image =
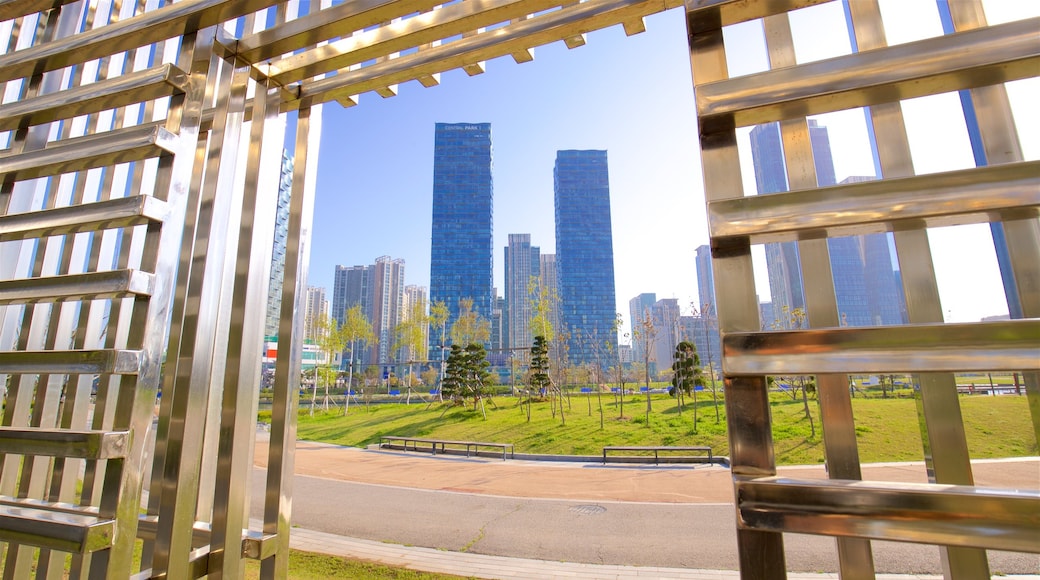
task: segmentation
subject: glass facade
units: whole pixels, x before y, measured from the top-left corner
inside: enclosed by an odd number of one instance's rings
[[[473,299],[473,310],[486,320],[491,320],[493,301],[493,197],[491,127],[489,123],[437,123],[435,129],[430,292],[431,303],[443,301],[449,309],[448,329],[457,318],[460,298]],[[437,350],[431,342],[431,353]],[[430,340],[439,340],[439,334]]]
[[[265,325],[265,336],[275,336],[278,332],[280,306],[285,266],[286,246],[288,231],[288,224],[290,209],[290,200],[292,189],[294,160],[287,151],[283,149],[280,174],[274,238]]]
[[[508,234],[508,244],[504,249],[504,273],[505,281],[504,294],[505,304],[503,324],[504,347],[509,349],[530,347],[534,341],[530,329],[530,321],[533,313],[529,288],[532,277],[536,278],[540,277],[540,247],[531,245],[531,234]]]
[[[859,326],[899,324],[903,321],[902,293],[896,283],[886,233],[828,239],[828,248],[840,324],[844,326]],[[765,248],[774,320],[763,320],[763,328],[791,328],[790,311],[806,308],[797,242],[767,243]],[[758,194],[765,194],[788,191],[783,152],[778,123],[756,126],[751,132],[751,144]],[[818,185],[822,187],[836,184],[827,127],[819,126],[815,120],[807,120]],[[850,183],[873,179],[873,177],[851,176],[841,183]]]
[[[615,324],[616,307],[607,154],[600,150],[558,150],[554,171],[556,258],[562,330],[567,335],[568,357],[571,364],[583,364],[597,361],[604,346],[617,347]]]

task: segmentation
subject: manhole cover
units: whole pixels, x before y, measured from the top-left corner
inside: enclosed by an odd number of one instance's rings
[[[583,515],[594,515],[602,513],[606,511],[605,507],[598,505],[580,505],[576,506],[569,507],[570,511]]]

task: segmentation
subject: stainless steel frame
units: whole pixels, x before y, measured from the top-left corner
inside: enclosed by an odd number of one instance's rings
[[[947,578],[988,578],[985,548],[1040,552],[1040,496],[1034,492],[974,488],[953,372],[969,370],[1025,371],[1034,429],[1040,439],[1036,370],[1040,367],[1040,329],[1036,291],[1040,177],[1035,162],[1023,162],[1002,83],[1040,71],[1040,22],[1035,19],[987,27],[978,1],[951,2],[957,33],[888,48],[876,1],[846,2],[858,53],[807,64],[796,64],[787,13],[818,2],[755,2],[691,0],[687,12],[723,353],[742,576],[749,578],[784,578],[783,532],[835,535],[842,578],[874,578],[869,538],[939,544]],[[982,324],[944,324],[926,231],[927,227],[999,221],[1014,230],[1013,270],[1026,319]],[[933,484],[910,486],[881,482],[862,482],[848,384],[848,373],[912,373],[917,387],[924,452]],[[848,329],[839,322],[826,238],[893,231],[911,326]],[[914,175],[899,99],[970,89],[992,166],[935,175]],[[816,375],[829,482],[776,479],[766,375]],[[818,188],[805,116],[867,106],[884,179],[867,183]],[[800,252],[809,330],[761,332],[752,271],[751,244],[795,240]],[[737,127],[776,121],[780,124],[790,193],[744,197],[737,150]],[[722,27],[762,17],[771,71],[729,79]]]
[[[322,102],[352,106],[363,91],[390,97],[402,81],[434,86],[447,69],[481,74],[486,60],[509,54],[518,64],[532,60],[534,47],[558,41],[577,48],[588,31],[621,24],[629,35],[644,31],[643,16],[684,5],[680,0],[468,0],[443,6],[423,0],[312,2],[306,15],[295,2],[207,0],[70,1],[4,0],[0,2],[0,87],[0,371],[7,393],[0,423],[0,537],[5,577],[59,577],[69,561],[72,577],[237,577],[244,558],[261,559],[264,577],[286,578],[296,409],[302,341],[299,312],[306,280]],[[1035,495],[972,488],[950,371],[968,368],[1036,370],[1040,306],[1036,163],[1020,163],[1001,82],[1035,74],[1039,55],[1035,21],[988,28],[977,13],[956,5],[957,35],[886,49],[875,6],[867,0],[853,4],[860,52],[834,62],[795,66],[785,12],[814,1],[689,0],[687,9],[722,332],[743,573],[748,577],[783,576],[782,531],[838,535],[844,575],[873,576],[868,537],[948,544],[950,574],[977,573],[982,548],[1029,548],[1024,536],[1037,528]],[[761,336],[751,281],[750,243],[798,239],[806,278],[830,278],[824,238],[868,231],[896,231],[900,260],[918,272],[905,280],[916,344],[900,346],[907,329],[838,329],[832,290],[810,295],[809,330]],[[936,482],[957,485],[905,487],[850,483],[860,477],[850,404],[842,392],[846,373],[868,369],[920,372],[922,411]],[[923,227],[995,220],[1004,221],[1027,321],[951,328],[941,324]],[[295,164],[279,334],[279,354],[262,528],[249,530],[248,511],[263,330],[257,320],[267,296],[279,162],[288,114],[296,116]],[[923,94],[969,88],[980,109],[992,168],[914,177],[893,94]],[[764,373],[818,373],[831,483],[775,480]],[[885,182],[816,190],[803,114],[869,104],[884,147]],[[734,126],[780,119],[794,192],[765,198],[741,198]],[[721,26],[765,16],[774,71],[739,79],[727,79]],[[1035,424],[1040,426],[1040,389],[1035,371],[1027,376]],[[133,568],[130,556],[137,540],[143,541],[142,565]]]

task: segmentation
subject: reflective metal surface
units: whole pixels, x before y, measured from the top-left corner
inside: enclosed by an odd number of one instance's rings
[[[1011,275],[1030,297],[1037,278],[1038,172],[1034,162],[1023,163],[1002,83],[1020,75],[1036,77],[1040,22],[1026,20],[987,28],[980,3],[968,0],[951,3],[957,33],[887,48],[879,7],[873,0],[844,1],[854,54],[801,65],[795,62],[785,13],[812,3],[696,1],[687,2],[688,24],[723,348],[731,455],[736,489],[742,576],[746,578],[785,578],[781,533],[794,532],[836,536],[842,578],[874,577],[868,538],[939,544],[946,578],[988,578],[985,549],[1040,551],[1037,494],[974,487],[953,371],[991,369],[1024,372],[1037,439],[1040,401],[1029,389],[1040,365],[1040,326],[1037,310],[1029,309],[1025,320],[971,324],[944,324],[926,227],[997,222],[1014,229],[1021,259],[1012,258]],[[858,482],[860,471],[847,373],[914,373],[922,438],[932,483],[911,488],[882,482]],[[835,300],[827,241],[838,236],[893,231],[910,326],[843,328]],[[916,176],[899,99],[970,88],[987,148],[994,151],[993,167]],[[809,375],[817,382],[826,459],[831,481],[790,481],[773,477],[766,375]],[[879,181],[818,188],[805,116],[866,105],[872,148],[880,163]],[[750,243],[797,241],[805,296],[806,330],[762,332],[750,275]],[[735,144],[737,127],[779,120],[789,192],[744,198]],[[760,17],[772,71],[729,79],[721,27]]]
[[[517,64],[532,60],[535,46],[561,41],[571,49],[585,44],[587,32],[621,24],[628,35],[645,31],[644,16],[683,5],[682,0],[465,0],[444,5],[424,0],[325,2],[279,4],[270,0],[8,1],[0,2],[0,77],[6,101],[0,107],[0,376],[8,387],[0,427],[0,545],[4,577],[57,576],[71,553],[70,577],[130,578],[238,577],[245,557],[260,559],[264,578],[287,578],[296,408],[302,349],[302,290],[306,280],[323,102],[353,106],[363,91],[392,97],[404,81],[433,87],[452,68],[481,75],[487,60],[509,54]],[[843,578],[873,577],[869,538],[942,543],[950,577],[985,575],[984,548],[1031,549],[1023,539],[1036,525],[1036,497],[1005,490],[977,490],[973,485],[952,375],[953,370],[1022,370],[1040,437],[1040,284],[1037,162],[1023,162],[1001,82],[1035,75],[1040,52],[1035,20],[988,27],[980,7],[966,0],[952,7],[955,34],[887,48],[877,6],[869,0],[848,3],[859,52],[827,61],[797,65],[786,12],[820,3],[815,0],[688,0],[685,6],[695,82],[724,367],[742,575],[751,578],[784,577],[783,531],[835,535]],[[943,325],[926,227],[986,222],[1003,224],[1025,320],[971,325]],[[903,488],[859,480],[859,460],[847,383],[848,372],[915,372],[926,458],[937,485]],[[842,329],[831,280],[827,237],[893,231],[912,327]],[[276,190],[289,112],[296,112],[293,182],[281,310],[267,479],[262,530],[247,530],[263,330],[257,317],[268,292]],[[990,167],[925,176],[914,173],[898,98],[970,88]],[[830,482],[775,480],[766,374],[803,373],[817,376]],[[884,180],[818,189],[805,115],[869,104]],[[805,330],[762,334],[755,293],[750,244],[797,240],[807,282],[807,301]],[[735,126],[779,120],[791,193],[744,198]],[[722,26],[762,18],[773,71],[729,79]],[[131,563],[136,540],[144,543],[140,566]]]
[[[65,552],[73,552],[70,576],[178,578],[240,576],[243,556],[262,559],[264,577],[286,577],[296,405],[302,340],[298,317],[307,267],[322,101],[352,103],[351,95],[370,90],[391,97],[406,79],[434,86],[440,72],[457,66],[478,74],[488,58],[511,53],[518,62],[531,61],[533,46],[561,40],[573,48],[584,43],[584,32],[622,23],[629,35],[643,31],[642,17],[680,3],[642,0],[600,0],[579,4],[534,0],[471,0],[446,6],[419,0],[309,3],[310,14],[296,14],[300,6],[261,0],[206,0],[70,3],[11,0],[0,4],[1,80],[9,87],[0,114],[6,147],[0,150],[0,241],[0,301],[0,371],[10,378],[0,435],[3,464],[0,482],[0,541],[7,542],[3,563],[6,576],[25,576],[35,562],[42,577],[63,568]],[[254,313],[263,309],[268,288],[278,170],[289,110],[297,110],[294,186],[288,236],[279,348],[263,532],[246,530],[263,333]],[[139,570],[130,565],[135,538],[145,541]]]

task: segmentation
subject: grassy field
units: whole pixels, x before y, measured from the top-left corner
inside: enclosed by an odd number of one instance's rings
[[[289,559],[289,579],[294,580],[326,580],[330,578],[344,578],[374,580],[457,580],[464,577],[423,572],[361,561],[292,550]],[[260,562],[247,559],[244,578],[250,580],[259,579]]]
[[[471,408],[420,405],[386,404],[351,407],[348,417],[342,417],[342,408],[310,416],[306,410],[299,415],[298,438],[361,447],[378,442],[381,435],[391,435],[514,443],[517,453],[598,455],[604,445],[709,445],[717,455],[729,455],[724,406],[720,399],[718,424],[710,394],[699,397],[697,430],[693,426],[693,407],[689,404],[680,415],[674,400],[666,395],[653,395],[649,426],[645,418],[645,395],[626,396],[623,418],[613,396],[604,393],[602,429],[597,396],[573,395],[565,406],[565,422],[551,413],[548,403],[535,403],[528,423],[525,411],[513,397],[497,397],[487,407],[487,419]],[[960,397],[969,449],[973,459],[1038,455],[1025,396],[972,396]],[[856,398],[852,399],[862,462],[921,460],[922,454],[915,401],[909,398]],[[800,401],[778,393],[772,399],[774,444],[779,464],[809,464],[822,462],[824,457],[817,403],[810,400],[817,433],[813,438]]]

